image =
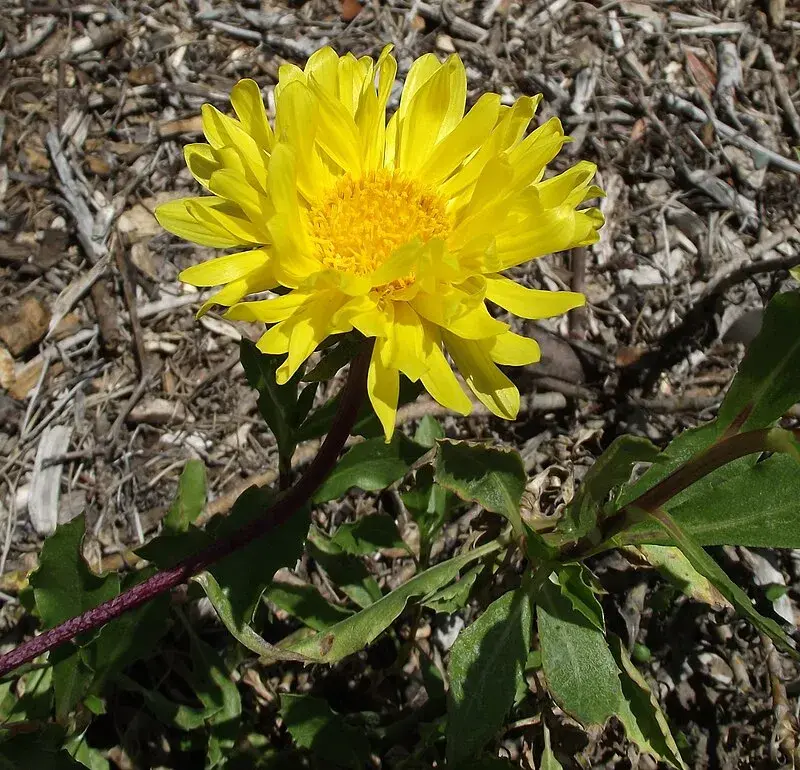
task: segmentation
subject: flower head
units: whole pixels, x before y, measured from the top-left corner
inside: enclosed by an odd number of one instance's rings
[[[257,345],[263,352],[287,355],[277,374],[280,382],[287,381],[326,337],[355,330],[375,340],[368,377],[368,394],[389,439],[394,428],[400,373],[422,384],[439,403],[457,412],[467,414],[472,406],[445,356],[449,354],[475,396],[494,414],[512,420],[519,410],[519,392],[497,365],[525,365],[540,359],[538,343],[518,335],[488,312],[486,301],[529,320],[555,316],[585,303],[582,294],[530,289],[502,275],[505,270],[539,256],[595,242],[602,219],[598,209],[577,207],[602,192],[591,184],[596,166],[582,161],[558,176],[543,181],[545,168],[568,140],[557,117],[525,135],[541,97],[521,97],[510,107],[502,106],[498,94],[484,94],[465,115],[467,80],[464,66],[456,54],[441,63],[430,53],[416,60],[408,73],[398,109],[386,122],[386,107],[398,67],[388,46],[377,60],[338,55],[328,47],[314,53],[304,68],[282,65],[275,91],[276,125],[269,123],[258,86],[251,79],[238,82],[230,96],[237,120],[204,104],[203,128],[208,143],[187,145],[184,155],[192,175],[213,195],[179,200],[160,206],[155,213],[164,228],[193,242],[213,247],[246,249],[183,270],[180,279],[197,286],[223,286],[199,311],[216,304],[228,306],[227,318],[264,322],[270,326]],[[270,299],[243,301],[248,295],[281,287],[290,290]]]

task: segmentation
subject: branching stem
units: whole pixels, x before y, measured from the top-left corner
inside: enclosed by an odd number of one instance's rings
[[[366,390],[366,377],[372,346],[366,343],[364,348],[352,362],[336,415],[329,431],[317,455],[294,486],[287,490],[263,516],[225,539],[218,540],[204,550],[188,558],[171,568],[159,571],[150,578],[115,597],[31,639],[0,658],[0,677],[44,653],[66,643],[77,635],[97,628],[183,583],[212,564],[229,555],[283,523],[306,504],[333,468],[354,424]]]

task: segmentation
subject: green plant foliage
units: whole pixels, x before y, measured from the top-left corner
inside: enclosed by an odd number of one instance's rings
[[[307,584],[297,584],[274,581],[267,588],[263,597],[301,621],[308,627],[316,631],[322,631],[351,616],[352,611],[327,601],[315,587]]]
[[[408,550],[407,546],[400,536],[395,521],[387,515],[376,514],[362,517],[353,522],[349,522],[341,525],[337,530],[331,541],[335,545],[348,554],[357,555],[367,555],[381,550],[392,549]]]
[[[323,632],[283,648],[313,662],[333,663],[364,648],[388,628],[404,609],[408,601],[414,597],[424,597],[436,591],[456,578],[463,567],[498,550],[501,546],[496,540],[435,566],[417,575],[367,608]]]
[[[323,502],[341,497],[349,488],[356,487],[365,491],[378,491],[403,478],[409,471],[413,465],[427,450],[398,432],[394,436],[391,442],[387,443],[380,437],[369,439],[351,448],[344,456],[316,494],[314,498],[316,502]]]
[[[461,632],[451,651],[448,671],[450,686],[448,695],[447,762],[456,766],[479,751],[501,726],[513,703],[518,681],[522,679],[531,638],[531,603],[526,591],[521,588],[506,593],[490,605],[477,621]]]
[[[466,605],[475,582],[482,569],[482,566],[476,566],[464,573],[459,579],[435,592],[423,600],[424,606],[438,613],[453,613],[461,609]]]
[[[180,477],[176,497],[163,521],[166,530],[177,533],[184,532],[193,524],[204,508],[206,500],[206,475],[204,463],[198,460],[189,460],[184,467]]]
[[[491,448],[474,442],[442,440],[437,447],[435,478],[437,483],[449,490],[463,500],[477,503],[487,510],[501,515],[508,519],[518,534],[523,533],[520,515],[520,501],[525,488],[527,478],[520,455],[515,450]]]
[[[429,449],[435,448],[437,441],[445,438],[445,432],[441,425],[435,418],[430,415],[424,415],[420,421],[414,435],[414,441],[419,444]]]
[[[433,467],[425,466],[416,472],[414,487],[402,494],[403,502],[419,529],[420,537],[420,560],[426,564],[432,545],[455,505],[456,497],[442,486],[435,482]]]
[[[543,721],[544,747],[540,763],[540,770],[563,770],[563,766],[558,761],[552,749],[551,744],[550,732],[545,722]]]
[[[33,588],[37,609],[45,627],[51,627],[115,597],[119,592],[119,577],[115,574],[96,576],[87,566],[81,554],[81,546],[85,529],[84,517],[82,515],[61,526],[46,540],[41,553],[39,568],[30,576],[30,584]]]
[[[369,756],[369,744],[363,733],[346,723],[342,717],[331,710],[325,701],[311,696],[283,694],[281,698],[281,716],[296,745],[309,751],[328,765],[359,770],[365,766]]]

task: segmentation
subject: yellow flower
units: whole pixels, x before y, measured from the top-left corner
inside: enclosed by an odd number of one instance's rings
[[[242,79],[231,91],[236,120],[205,104],[202,126],[208,143],[187,145],[185,155],[190,172],[212,195],[169,202],[156,210],[159,223],[174,234],[205,246],[247,249],[188,268],[179,278],[197,286],[224,286],[199,311],[216,304],[229,306],[226,317],[270,324],[257,346],[267,354],[288,354],[278,371],[279,382],[286,382],[326,337],[355,330],[375,340],[368,376],[368,394],[389,440],[394,428],[400,373],[422,384],[441,405],[466,415],[472,406],[444,354],[448,352],[476,397],[494,414],[512,420],[519,410],[519,392],[496,364],[518,366],[538,361],[541,353],[536,341],[517,335],[488,312],[486,300],[528,320],[554,316],[584,304],[583,294],[530,289],[502,275],[503,271],[542,255],[596,242],[602,218],[597,208],[576,209],[585,201],[603,194],[591,183],[596,167],[584,161],[543,182],[545,167],[568,140],[557,117],[525,136],[541,97],[521,97],[510,107],[502,106],[498,94],[485,93],[465,115],[467,80],[464,65],[456,54],[441,63],[430,53],[416,60],[409,71],[397,111],[386,123],[386,107],[398,67],[387,46],[376,62],[322,48],[309,59],[304,70],[288,64],[281,67],[275,92],[276,118],[272,128],[255,81]],[[247,295],[280,287],[289,290],[274,298],[242,302]]]

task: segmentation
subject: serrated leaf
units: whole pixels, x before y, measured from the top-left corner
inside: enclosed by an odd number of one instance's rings
[[[522,588],[509,592],[493,602],[475,622],[460,633],[451,651],[448,669],[450,684],[448,696],[447,748],[446,753],[448,765],[457,765],[480,751],[501,726],[513,703],[518,681],[522,678],[531,638],[531,603],[526,591]]]
[[[212,574],[208,572],[202,572],[190,579],[203,589],[221,621],[232,635],[244,646],[260,656],[265,664],[286,660],[305,661],[305,658],[290,651],[282,650],[268,643],[248,624],[241,622],[233,611],[226,595]]]
[[[515,450],[495,448],[472,442],[443,440],[438,443],[435,471],[435,481],[464,500],[477,503],[487,510],[504,516],[513,526],[516,533],[521,534],[523,530],[520,515],[520,502],[527,480],[521,457]]]
[[[610,646],[619,669],[624,699],[618,717],[625,727],[626,733],[642,750],[667,762],[670,766],[686,770],[686,766],[669,728],[667,720],[646,680],[634,665],[619,638],[612,636]]]
[[[98,576],[91,572],[82,557],[81,546],[85,529],[84,516],[80,515],[68,523],[60,526],[45,542],[42,548],[39,567],[30,577],[30,584],[33,588],[37,608],[45,627],[52,627],[115,597],[119,592],[119,580],[116,574]]]
[[[352,486],[367,491],[378,491],[384,489],[405,476],[414,464],[427,450],[397,431],[388,445],[381,437],[369,439],[351,448],[332,471],[314,497],[315,503],[341,498]]]
[[[428,595],[455,579],[463,567],[498,550],[501,546],[496,540],[435,566],[417,575],[367,608],[321,633],[294,643],[280,646],[283,650],[303,656],[307,661],[333,663],[366,647],[397,619],[411,598]]]
[[[268,586],[262,597],[271,602],[280,609],[290,614],[315,631],[322,631],[352,615],[352,611],[328,602],[314,586],[307,584],[300,584],[288,583],[276,580]]]
[[[176,496],[164,520],[165,527],[168,531],[177,533],[184,532],[191,526],[203,510],[206,500],[206,473],[204,463],[199,460],[189,460],[184,467],[180,477]]]
[[[309,554],[325,571],[334,583],[355,603],[361,607],[367,607],[380,598],[382,594],[379,585],[361,560],[344,552],[341,547],[312,525],[308,535],[307,548]]]
[[[728,576],[712,557],[672,520],[667,513],[661,512],[653,516],[690,561],[693,568],[709,580],[715,587],[733,606],[738,612],[749,620],[758,631],[770,637],[778,648],[799,660],[800,655],[787,635],[774,620],[765,617],[756,610],[747,594],[734,582]]]
[[[396,549],[408,550],[408,547],[399,534],[396,523],[390,516],[382,514],[376,514],[361,517],[354,522],[344,523],[336,530],[331,542],[345,552],[354,555],[370,555],[382,550]]]
[[[327,763],[331,763],[336,766],[361,770],[366,764],[369,758],[370,750],[369,744],[363,733],[348,725],[340,715],[334,712],[324,700],[307,695],[282,694],[280,713],[286,727],[297,746],[309,750],[317,757]]]
[[[616,438],[590,468],[578,489],[572,502],[567,508],[557,527],[559,531],[574,539],[587,535],[603,517],[603,508],[611,491],[629,480],[634,463],[651,463],[659,456],[659,449],[647,439],[626,435]]]
[[[662,574],[676,585],[685,595],[698,601],[705,603],[718,610],[733,607],[707,578],[695,570],[688,559],[678,547],[654,545],[641,545],[638,550],[645,559]]]

